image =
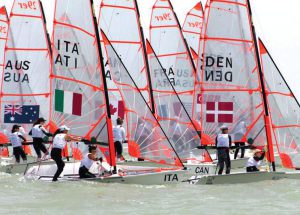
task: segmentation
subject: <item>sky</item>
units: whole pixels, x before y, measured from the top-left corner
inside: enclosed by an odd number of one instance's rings
[[[300,100],[300,15],[299,11],[300,5],[300,0],[250,0],[252,6],[253,18],[257,34],[262,39],[270,53],[298,100]],[[145,36],[148,37],[148,29],[150,21],[151,11],[152,6],[155,2],[155,0],[138,0],[141,17],[141,21],[145,32]],[[200,0],[171,0],[175,11],[176,12],[181,23],[183,24],[186,13]],[[55,0],[42,0],[47,20],[47,27],[49,32],[52,32],[52,25],[54,6]],[[0,5],[5,5],[10,10],[14,0],[0,0]],[[97,15],[99,10],[100,0],[94,0]],[[206,0],[202,0],[202,4],[205,5]]]

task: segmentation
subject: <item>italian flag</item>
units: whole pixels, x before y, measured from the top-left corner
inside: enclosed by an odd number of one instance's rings
[[[74,115],[81,116],[82,112],[82,94],[76,93],[70,91],[66,91],[55,89],[55,111],[66,113]]]

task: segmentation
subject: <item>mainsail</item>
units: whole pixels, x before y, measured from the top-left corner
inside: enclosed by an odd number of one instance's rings
[[[191,158],[191,155],[195,156],[199,161],[211,161],[209,154],[205,151],[202,151],[196,148],[201,145],[200,137],[193,123],[175,90],[164,70],[150,44],[147,40],[147,51],[149,60],[151,81],[152,83],[153,95],[155,107],[155,114],[164,131],[171,142],[182,161],[185,161]],[[161,77],[163,76],[164,86],[157,84],[162,80]]]
[[[264,76],[268,106],[271,118],[272,127],[273,131],[273,142],[276,143],[279,154],[282,161],[283,166],[287,168],[300,168],[300,158],[299,153],[300,139],[299,135],[300,131],[300,105],[281,73],[279,69],[276,65],[270,54],[261,40],[259,40],[260,52],[261,59]]]
[[[1,76],[0,80],[2,80],[2,72],[4,69],[4,64],[5,60],[4,57],[5,47],[7,39],[8,31],[8,19],[7,12],[5,6],[4,6],[0,8],[0,78]],[[7,143],[8,141],[8,139],[2,131],[2,129],[1,127],[0,134],[0,143]]]
[[[50,101],[51,97],[50,82],[49,78],[51,69],[51,55],[48,37],[45,26],[45,18],[43,12],[42,6],[39,0],[25,1],[27,0],[15,0],[10,16],[10,27],[8,31],[8,35],[5,52],[4,70],[1,73],[1,94],[0,115],[1,131],[7,133],[13,124],[21,124],[28,133],[34,121],[39,117],[43,117],[48,121],[50,114]]]
[[[128,140],[128,149],[131,156],[163,164],[182,166],[182,163],[175,151],[171,143],[159,122],[152,113],[151,108],[150,108],[130,73],[129,73],[111,44],[103,32],[102,31],[102,36],[105,46],[107,56],[109,56],[109,64],[111,68],[113,80],[120,91],[125,104],[126,122],[128,130],[127,136]],[[114,74],[120,74],[117,76]]]
[[[216,0],[212,0],[207,3],[206,9],[204,27],[202,33],[203,42],[201,44],[199,56],[201,56],[198,66],[198,70],[201,76],[201,89],[199,97],[199,102],[201,106],[202,140],[203,144],[213,144],[215,136],[220,131],[220,127],[225,124],[228,126],[235,142],[255,142],[256,145],[266,145],[267,141],[264,118],[265,114],[265,107],[262,92],[259,70],[259,64],[256,51],[255,38],[252,31],[250,9],[247,0],[230,0],[226,1]]]
[[[153,7],[150,28],[150,41],[157,56],[173,85],[191,118],[199,120],[196,116],[196,111],[195,104],[197,99],[195,93],[197,91],[198,81],[192,59],[182,33],[180,25],[169,0],[157,0]],[[160,81],[163,88],[164,86],[164,81]]]
[[[74,1],[68,0],[57,0],[56,3],[53,33],[53,54],[54,70],[51,76],[53,80],[53,84],[52,88],[54,92],[53,99],[51,124],[53,128],[64,124],[71,127],[70,134],[87,138],[96,137],[97,142],[112,144],[112,128],[106,92],[106,87],[101,60],[100,41],[97,32],[96,19],[93,12],[92,5],[90,0],[78,0]],[[110,152],[112,157],[114,153],[113,147]]]
[[[189,11],[184,22],[182,29],[183,34],[186,40],[188,45],[193,51],[198,52],[200,44],[200,38],[201,32],[203,25],[204,15],[203,8],[201,2],[199,2]],[[196,59],[192,53],[192,55],[195,62],[196,64],[197,60],[197,56]]]
[[[150,107],[152,108],[152,104],[149,87],[150,87],[149,81],[147,77],[147,72],[148,68],[143,46],[143,33],[140,25],[138,8],[136,0],[103,0],[100,7],[99,24],[99,29],[102,29],[114,46],[122,61],[130,73],[132,77],[134,77],[139,88]],[[120,93],[112,80],[112,75],[108,65],[106,53],[103,53],[104,59],[106,63],[106,80],[107,80],[111,106],[118,116],[124,118],[124,104],[121,98]],[[112,64],[116,62],[111,62]]]

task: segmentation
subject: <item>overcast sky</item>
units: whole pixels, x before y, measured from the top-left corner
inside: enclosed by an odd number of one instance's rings
[[[262,39],[267,47],[276,63],[285,77],[288,83],[294,92],[299,101],[300,99],[300,15],[299,11],[300,5],[300,0],[251,0],[254,21],[257,33]],[[148,29],[152,6],[156,0],[138,0],[141,16],[141,21],[145,32],[145,36],[148,37]],[[181,23],[183,23],[186,13],[200,0],[171,0]],[[54,5],[54,0],[42,0],[45,10],[49,32],[52,32],[52,25]],[[14,0],[0,0],[0,5],[6,5],[9,12]],[[99,6],[101,0],[94,0],[97,14]],[[205,4],[206,0],[201,3]]]

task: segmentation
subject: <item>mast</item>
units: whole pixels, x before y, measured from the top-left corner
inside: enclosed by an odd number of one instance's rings
[[[257,63],[259,74],[260,83],[262,90],[262,95],[264,107],[264,111],[265,117],[264,116],[267,141],[268,151],[269,158],[272,166],[272,170],[276,172],[275,164],[274,151],[273,147],[271,122],[269,112],[267,98],[262,69],[261,62],[259,56],[259,50],[258,48],[256,34],[255,29],[252,18],[252,13],[251,9],[250,0],[247,0],[248,4],[248,10],[250,17],[250,21],[249,19],[252,29],[252,34],[255,50],[255,56]]]
[[[117,172],[115,154],[115,150],[113,138],[112,128],[111,115],[110,110],[108,90],[105,76],[105,72],[104,63],[106,62],[103,62],[104,59],[102,55],[100,38],[99,33],[99,31],[97,25],[97,20],[94,12],[93,1],[94,0],[90,0],[91,2],[93,17],[94,26],[96,34],[97,46],[97,50],[99,55],[102,75],[103,84],[104,88],[104,92],[106,105],[107,119],[106,118],[107,125],[108,135],[110,158],[111,164],[113,167],[113,172],[114,174]]]

